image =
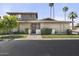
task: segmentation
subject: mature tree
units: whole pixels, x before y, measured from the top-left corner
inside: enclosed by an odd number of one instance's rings
[[[68,11],[68,7],[66,6],[64,8],[63,6],[63,10],[65,19],[66,22],[66,12]]]
[[[68,17],[72,20],[72,29],[74,29],[74,19],[76,19],[78,17],[76,13],[75,12],[71,12]]]
[[[50,11],[50,18],[52,18],[52,6],[53,8],[53,20],[54,18],[54,3],[49,3]]]
[[[17,27],[18,23],[17,21],[17,17],[15,16],[4,16],[3,18],[3,22],[5,30],[9,31],[10,34],[11,32],[12,29]]]
[[[2,19],[0,19],[0,33],[3,33],[5,30],[5,26]]]

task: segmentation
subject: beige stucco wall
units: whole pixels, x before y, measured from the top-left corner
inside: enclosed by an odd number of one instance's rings
[[[51,28],[56,30],[57,34],[61,34],[66,33],[66,30],[69,29],[70,29],[70,27],[69,23],[42,23],[40,24],[41,28]]]
[[[30,29],[31,23],[19,23],[19,25],[11,31],[14,31],[12,32],[21,31],[19,32],[25,31],[26,28]]]
[[[21,19],[24,20],[36,20],[36,15],[34,14],[30,14],[24,15],[26,14],[22,15],[21,14]]]
[[[69,29],[70,29],[70,23],[54,23],[50,22],[52,23],[46,22],[42,23],[40,23],[40,28],[51,28],[56,30],[57,34],[61,34],[66,33],[66,30]],[[31,29],[31,23],[25,22],[21,23],[20,22],[19,29],[21,31],[25,31],[26,27],[27,28]],[[18,28],[14,29],[17,30],[18,30]]]
[[[32,24],[28,23],[20,23],[19,30],[21,31],[25,31],[26,28],[29,28],[30,30],[30,25]]]
[[[36,20],[37,19],[36,14],[13,14],[18,17],[19,17],[21,21],[25,21]]]

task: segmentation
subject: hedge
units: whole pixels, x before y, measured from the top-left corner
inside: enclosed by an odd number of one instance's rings
[[[25,29],[25,31],[17,31],[9,33],[3,32],[4,33],[0,33],[0,35],[12,34],[28,34],[28,29]]]
[[[44,35],[46,35],[51,34],[52,30],[53,29],[47,28],[42,28],[41,30],[41,34]]]

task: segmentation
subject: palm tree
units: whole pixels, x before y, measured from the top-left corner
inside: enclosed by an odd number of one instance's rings
[[[68,17],[72,20],[72,29],[74,29],[74,19],[76,19],[78,17],[76,13],[72,11],[69,15]]]
[[[65,19],[66,22],[66,12],[68,11],[68,7],[66,6],[64,8],[63,6],[63,10]]]
[[[53,20],[54,18],[54,3],[49,3],[50,11],[50,18],[52,18],[52,6],[53,8]]]

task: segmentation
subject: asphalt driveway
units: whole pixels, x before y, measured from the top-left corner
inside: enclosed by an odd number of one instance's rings
[[[0,41],[0,55],[5,56],[5,55],[8,56],[79,56],[79,40],[14,40],[10,41]]]

